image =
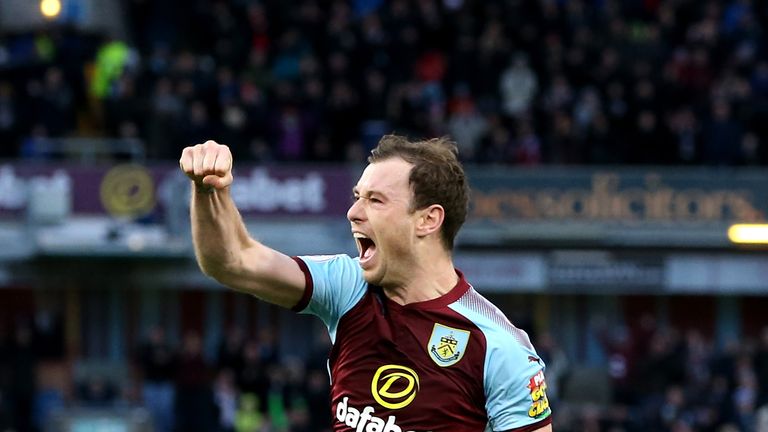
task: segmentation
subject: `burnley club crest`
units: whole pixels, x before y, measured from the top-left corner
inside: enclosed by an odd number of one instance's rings
[[[470,331],[458,329],[435,323],[433,329],[432,333],[427,345],[427,349],[430,356],[435,363],[441,367],[445,367],[453,365],[460,361],[466,350],[470,335]]]

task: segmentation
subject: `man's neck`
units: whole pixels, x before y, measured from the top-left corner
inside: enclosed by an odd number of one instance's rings
[[[383,287],[385,293],[388,298],[401,305],[431,300],[446,294],[454,288],[460,279],[455,270],[450,256],[447,255],[438,259],[422,260],[409,267],[408,274],[404,277],[404,282],[392,287]]]

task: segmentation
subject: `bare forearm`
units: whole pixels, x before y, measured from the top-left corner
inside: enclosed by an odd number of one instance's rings
[[[252,246],[253,241],[249,236],[241,217],[232,199],[228,188],[217,190],[210,190],[194,185],[191,200],[191,222],[193,243],[196,257],[201,268],[206,274],[215,277],[231,271],[237,267],[242,258],[243,251]]]
[[[272,303],[287,307],[294,307],[302,297],[305,287],[305,276],[295,261],[286,255],[265,246],[250,237],[230,194],[230,186],[233,182],[231,153],[227,146],[209,140],[205,143],[185,148],[180,159],[180,167],[193,183],[191,203],[191,225],[195,254],[202,271],[226,286],[254,295]]]

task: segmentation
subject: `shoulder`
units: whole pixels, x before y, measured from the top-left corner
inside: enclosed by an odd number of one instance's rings
[[[317,264],[321,264],[334,262],[338,263],[343,262],[356,262],[357,258],[353,258],[346,254],[330,254],[328,255],[304,255],[298,256],[301,260],[308,263]]]
[[[493,430],[536,430],[548,424],[550,412],[548,400],[545,393],[546,387],[544,376],[545,365],[536,352],[526,332],[514,326],[498,308],[472,288],[450,307],[463,315],[476,326],[483,334],[486,344],[483,372],[483,384],[486,401],[485,405],[489,420]]]
[[[523,353],[534,349],[526,332],[514,326],[500,309],[480,294],[471,286],[468,291],[454,303],[450,307],[475,325],[485,336],[488,350],[500,349],[502,348],[506,351],[518,352]]]
[[[344,254],[337,255],[303,256],[294,257],[305,276],[306,286],[304,296],[294,310],[319,316],[326,324],[333,335],[340,318],[352,308],[363,296],[366,291],[367,286],[357,259]]]
[[[308,272],[315,278],[321,277],[342,277],[350,281],[362,279],[362,271],[358,263],[358,259],[345,254],[337,254],[335,255],[306,255],[295,257],[300,266],[305,273]]]

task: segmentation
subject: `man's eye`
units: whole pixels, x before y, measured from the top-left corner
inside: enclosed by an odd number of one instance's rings
[[[382,201],[380,199],[376,198],[370,198],[369,200],[374,203],[381,203]]]

